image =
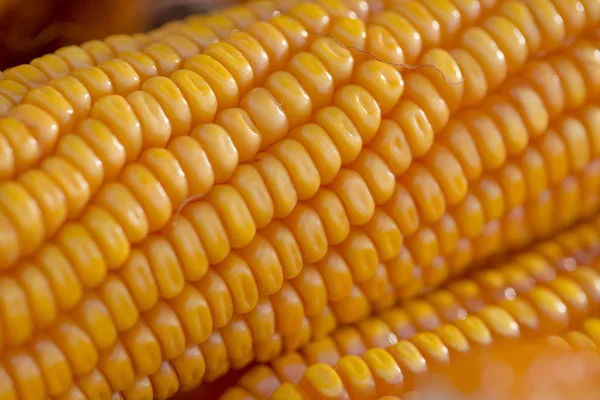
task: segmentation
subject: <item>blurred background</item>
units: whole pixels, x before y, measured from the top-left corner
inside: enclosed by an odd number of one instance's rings
[[[230,5],[237,0],[0,0],[0,70],[28,62],[35,58],[54,51],[62,46],[81,43],[87,40],[103,38],[111,34],[120,33],[130,34],[145,31],[159,26],[171,20],[181,19],[188,15],[202,13]]]

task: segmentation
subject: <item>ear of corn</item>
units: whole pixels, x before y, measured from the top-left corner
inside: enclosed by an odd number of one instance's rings
[[[311,2],[260,1],[205,17],[193,17],[136,37],[118,36],[66,48],[3,73],[0,82],[0,328],[0,383],[8,399],[79,398],[164,399],[257,361],[264,364],[243,377],[224,398],[372,398],[401,395],[418,382],[431,365],[446,364],[455,356],[499,340],[560,334],[591,313],[597,300],[595,260],[598,240],[596,213],[600,204],[600,43],[595,35],[600,17],[599,0],[435,0],[316,0]],[[584,217],[591,221],[497,267],[434,291],[450,279],[503,254],[572,226]],[[565,334],[575,348],[590,342],[577,333]],[[569,269],[570,256],[589,266]]]

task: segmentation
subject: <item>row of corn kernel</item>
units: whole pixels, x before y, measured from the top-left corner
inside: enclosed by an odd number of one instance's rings
[[[136,78],[130,83],[120,85],[118,85],[128,89],[121,91],[117,90],[117,93],[123,94],[124,95],[135,89],[140,83],[140,80],[138,76],[134,72],[134,74]],[[213,51],[209,53],[214,57],[217,57],[218,60],[222,62],[225,62],[222,57],[218,57],[223,55],[224,53],[223,52],[227,53],[226,48],[225,50],[221,49],[221,53],[223,53],[223,54],[211,54],[216,52]],[[487,36],[484,35],[488,35],[487,34],[480,32],[479,33],[471,32],[472,34],[469,36],[475,36],[479,37],[483,34],[485,38],[488,38],[485,40],[493,40]],[[337,30],[339,31],[338,33],[340,37],[344,37],[349,35],[346,33],[342,30],[342,31]],[[44,100],[42,99],[36,99],[41,101],[34,102],[40,105],[43,105],[48,103],[41,100]],[[239,81],[239,80],[244,78],[243,76],[241,77],[237,74],[234,73],[234,77]],[[66,113],[66,109],[64,113],[63,111],[62,114],[63,118],[68,117],[68,113]],[[505,46],[501,46],[506,48],[508,49],[513,48],[519,46],[506,46],[505,42]],[[163,71],[166,73],[170,73],[174,69],[169,69],[169,71]],[[280,17],[276,17],[273,19],[273,23],[275,23],[277,18],[282,18]],[[504,21],[510,24],[510,22],[505,19],[500,18]],[[493,30],[491,26],[488,30],[491,32],[495,31]],[[299,30],[300,34],[302,32],[302,28],[300,25]],[[360,24],[359,21],[354,21],[352,22]],[[342,25],[343,29],[348,29]],[[110,91],[111,88],[107,86],[107,87]],[[300,11],[295,14],[301,13],[301,11]],[[54,112],[59,111],[57,110],[53,110]],[[469,42],[469,40],[465,39],[466,41]],[[304,37],[301,34],[300,37]],[[114,60],[110,62],[116,62]],[[125,67],[125,63],[124,65],[121,67]],[[238,82],[238,85],[242,83]],[[356,37],[361,37],[360,35]],[[522,44],[522,48],[524,44],[520,43]],[[31,96],[35,98],[36,96],[35,96]],[[362,29],[364,30],[364,26]],[[482,40],[484,39],[479,38]],[[227,65],[230,66],[231,68],[231,65]],[[127,68],[131,69],[130,67]],[[298,30],[298,28],[295,29]],[[123,62],[122,59],[121,62]],[[419,81],[418,78],[417,81]],[[111,80],[107,81],[110,82],[110,81]],[[37,97],[41,97],[39,96],[37,96]],[[465,35],[468,36],[470,35]]]
[[[586,319],[577,329],[560,335],[552,335],[545,338],[476,349],[465,357],[455,358],[450,368],[436,371],[421,382],[412,395],[417,398],[447,392],[443,390],[444,385],[454,398],[461,398],[460,393],[472,393],[475,389],[478,394],[493,393],[516,399],[527,399],[539,396],[561,395],[565,397],[584,398],[597,393],[597,373],[600,360],[596,344],[598,318],[591,317]],[[485,372],[487,368],[512,372],[511,379],[496,379],[492,382],[485,378]],[[567,372],[559,367],[572,363],[582,365],[582,369]]]
[[[497,393],[499,389],[507,396],[511,398],[527,399],[537,396],[560,393],[564,396],[585,397],[597,391],[598,352],[597,348],[598,326],[598,318],[590,317],[577,324],[575,330],[570,330],[559,335],[551,335],[541,339],[527,340],[523,342],[508,344],[499,348],[481,348],[461,361],[459,365],[455,363],[445,377],[450,385],[458,390],[468,392],[478,385],[482,386],[483,391],[489,390]],[[512,381],[501,381],[494,385],[484,383],[483,376],[479,371],[492,363],[498,366],[509,366],[517,379]],[[559,372],[558,366],[567,364],[574,361],[586,366],[580,371],[568,373],[571,384],[562,381],[563,371]],[[425,393],[429,382],[425,381],[420,384],[416,391]],[[557,370],[556,376],[552,374],[551,370]]]
[[[237,29],[243,29],[256,20],[266,20],[275,15],[280,10],[286,10],[298,2],[294,1],[273,2],[269,1],[260,1],[244,6],[232,7],[214,12],[206,16],[192,16],[183,21],[172,22],[161,28],[146,34],[140,34],[129,37],[122,35],[111,35],[103,42],[96,40],[84,43],[81,48],[90,55],[88,62],[75,63],[79,67],[91,66],[110,58],[110,55],[119,55],[126,52],[127,57],[136,49],[150,43],[157,42],[168,36],[173,43],[175,36],[182,34],[187,37],[191,37],[205,46],[220,38],[224,37]],[[31,63],[45,73],[51,80],[68,73],[68,68],[58,55],[48,55]],[[358,14],[364,17],[368,10],[368,3],[360,1],[345,1],[358,10],[362,10]],[[61,49],[56,53],[64,56],[70,55],[67,50],[81,50],[71,46],[66,49]],[[22,70],[26,71],[27,67],[19,66]],[[332,1],[325,1],[326,5]],[[333,0],[334,6],[338,3]],[[202,33],[201,37],[197,36]]]
[[[120,360],[128,353],[124,353],[125,349],[129,349],[130,354],[134,354],[134,360],[136,359],[135,357],[136,353],[140,358],[140,350],[135,349],[142,349],[147,354],[149,350],[148,345],[144,346],[140,346],[142,345],[138,341],[137,345],[128,345],[124,348],[123,345],[117,345],[112,351],[117,351],[121,353]],[[232,337],[233,333],[234,332],[228,333],[222,330],[221,334],[225,339],[224,344],[229,345],[226,347],[233,348],[240,348],[239,345],[236,345],[239,340],[240,342],[240,336]],[[162,320],[164,324],[167,320],[173,317],[169,317],[169,314],[163,306],[162,315]],[[160,347],[157,348],[155,346],[156,350],[154,352],[150,352],[150,354],[157,354],[156,351],[160,352]],[[85,354],[85,352],[79,356],[88,355],[90,354]],[[146,360],[149,355],[145,354]],[[100,367],[102,372],[102,368],[109,368],[105,366],[106,367]],[[104,334],[107,332],[100,332],[100,334]],[[160,358],[156,360],[160,363]],[[171,323],[170,326],[175,327]],[[179,341],[184,340],[183,337]],[[79,351],[81,352],[82,350],[80,347]],[[128,341],[128,338],[123,340]],[[114,374],[109,375],[114,377]],[[242,320],[239,322],[243,324]],[[209,346],[210,343],[205,345]],[[88,311],[92,311],[89,308]],[[180,315],[184,315],[182,312]],[[241,349],[239,353],[241,355]],[[113,354],[110,351],[109,354]],[[138,363],[142,363],[139,360]],[[242,326],[239,326],[238,328],[238,329]],[[148,332],[145,334],[148,335]],[[167,314],[163,313],[167,312]],[[122,375],[118,375],[122,377]],[[102,360],[103,358],[99,359]],[[156,367],[152,368],[155,369]]]
[[[600,252],[600,247],[598,241],[598,237],[595,228],[599,226],[600,221],[593,219],[587,224],[580,224],[574,231],[566,231],[560,234],[556,238],[556,244],[537,245],[534,249],[548,259],[557,260],[564,268],[568,268],[572,265],[572,261],[582,263],[591,260],[595,260]],[[597,261],[594,263],[588,262],[596,267],[600,266]],[[581,250],[586,249],[586,251]]]
[[[491,175],[485,176],[477,184],[473,185],[473,189],[479,196],[486,213],[492,218],[501,210],[502,204],[498,185],[503,188],[507,204],[512,205],[523,204],[526,196],[535,197],[553,181],[550,164],[559,161],[557,168],[564,172],[580,170],[584,165],[578,163],[578,151],[586,158],[585,166],[589,164],[590,156],[595,159],[597,152],[597,134],[593,124],[594,106],[585,108],[579,113],[580,119],[570,117],[559,120],[548,134],[531,143],[524,153],[515,158]],[[553,154],[546,150],[549,142],[553,143]],[[566,175],[561,172],[557,172],[557,181],[562,179]],[[541,165],[545,164],[550,167],[547,173]],[[557,132],[561,132],[559,141]],[[511,187],[510,183],[517,183]]]
[[[460,291],[460,287],[471,282],[465,281],[451,285],[447,294],[440,305],[439,301],[444,293],[430,295],[436,300],[436,306],[443,306],[444,309],[434,310],[431,304],[421,300],[410,302],[398,310],[388,311],[382,315],[383,320],[368,320],[357,325],[353,332],[348,328],[344,328],[329,339],[311,344],[304,349],[303,354],[306,360],[300,364],[326,363],[332,365],[339,360],[340,354],[336,348],[336,340],[342,355],[360,355],[370,347],[386,347],[395,343],[399,340],[406,340],[415,334],[416,330],[437,330],[443,341],[449,340],[456,345],[456,336],[443,326],[438,313],[449,318],[446,322],[455,323],[464,334],[470,326],[475,335],[468,338],[483,346],[491,340],[491,336],[475,329],[476,324],[472,317],[465,318],[467,310],[457,302],[452,292]],[[537,332],[544,325],[552,331],[564,329],[565,319],[565,306],[559,298],[567,290],[567,305],[573,305],[569,302],[573,297],[588,298],[574,282],[559,282],[557,278],[553,287],[554,291],[558,291],[559,297],[542,287],[532,288],[528,299],[535,304],[538,311],[534,311],[520,296],[511,300],[505,300],[500,303],[513,312],[519,310],[513,317],[526,329],[524,333],[532,329]],[[240,384],[260,399],[268,399],[277,386],[279,379],[296,383],[303,368],[299,365],[293,369],[288,363],[299,363],[297,357],[288,355],[273,364],[275,371],[270,371],[265,367],[258,367],[247,374],[240,380]],[[511,318],[504,311],[504,316],[493,308],[483,306],[484,302],[475,312],[480,313],[486,323],[491,324],[494,331],[510,335]],[[541,311],[542,319],[531,324],[531,315]],[[588,310],[579,310],[568,307],[574,317]],[[546,325],[550,322],[557,322],[556,326]],[[517,307],[505,305],[520,303]],[[285,371],[294,371],[292,376]],[[525,321],[518,318],[525,315]],[[455,304],[447,304],[450,299]],[[597,297],[597,291],[591,294]],[[416,326],[411,326],[411,319]],[[577,294],[568,291],[573,289]]]
[[[339,36],[345,36],[343,35],[339,34],[341,35]],[[356,20],[355,22],[357,22]]]
[[[420,156],[428,150],[431,145],[433,138],[433,133],[446,123],[448,119],[448,110],[445,104],[446,101],[450,106],[454,96],[454,102],[460,99],[463,89],[462,85],[457,85],[455,89],[447,89],[446,92],[453,91],[454,93],[448,95],[442,100],[436,91],[420,73],[410,74],[405,78],[406,83],[413,81],[414,85],[407,85],[407,89],[404,97],[409,99],[417,94],[428,93],[427,100],[421,101],[417,100],[423,107],[427,111],[424,116],[414,112],[420,109],[414,102],[401,103],[404,107],[400,107],[393,116],[396,121],[403,121],[402,127],[406,130],[402,143],[408,142],[410,148],[416,157]],[[509,141],[509,151],[517,151],[525,145],[522,137],[513,138],[509,136],[506,140]],[[428,128],[432,125],[436,124],[436,129],[430,130],[426,129],[421,132],[416,131],[407,123],[413,120],[408,116],[412,116],[416,120],[422,119],[421,126]],[[399,170],[402,171],[410,162],[411,157],[407,156],[401,156],[393,165],[395,171]],[[443,81],[438,75],[439,80],[440,92],[446,87],[454,86]],[[388,124],[383,128],[392,133],[388,133],[383,137],[387,138],[394,133],[393,126]],[[503,105],[497,104],[499,113]],[[381,141],[378,141],[377,146],[381,148]],[[435,72],[429,70],[429,72],[435,76]],[[432,90],[423,90],[424,86]],[[444,54],[436,54],[437,58]],[[485,92],[483,92],[480,97],[485,96]],[[407,112],[413,108],[413,113]],[[509,112],[513,110],[502,110],[505,112]],[[432,107],[431,103],[438,104]],[[457,108],[459,104],[453,105]],[[432,98],[440,101],[433,101]],[[515,121],[515,125],[520,121]],[[499,99],[495,99],[497,103]],[[421,114],[424,111],[420,110]],[[489,105],[488,107],[494,108]],[[457,95],[459,99],[456,99]]]
[[[378,276],[380,291],[374,293],[360,290],[357,286],[351,293],[351,296],[342,301],[331,306],[334,310],[333,314],[338,321],[345,322],[352,322],[360,320],[370,313],[371,308],[381,308],[380,304],[383,302],[383,307],[386,307],[393,302],[395,298],[405,296],[413,296],[425,290],[430,286],[434,286],[446,279],[452,270],[452,259],[446,259],[441,257],[436,259],[436,263],[428,268],[422,270],[421,274],[425,277],[418,276],[413,278],[410,284],[395,292],[391,286],[385,286],[386,282],[384,273]],[[459,253],[462,257],[469,256],[469,254]],[[351,305],[355,307],[351,309],[345,308]],[[464,252],[464,248],[459,250]]]
[[[493,0],[477,1],[429,0],[417,1],[413,0],[398,2],[392,0],[370,5],[376,13],[383,8],[399,13],[400,17],[388,13],[378,21],[382,27],[392,26],[391,30],[396,33],[404,30],[405,36],[413,36],[412,30],[416,29],[423,42],[435,46],[439,45],[446,46],[453,42],[463,26],[472,24],[485,15],[497,12],[511,19],[529,40],[528,47],[532,53],[538,52],[541,42],[550,42],[552,49],[563,41],[565,37],[571,37],[580,33],[593,31],[596,22],[600,16],[600,7],[596,0],[586,0],[579,5],[569,4],[548,0],[541,0],[534,4],[511,1],[499,1]],[[315,1],[329,11],[340,6],[333,6],[334,2]],[[541,30],[532,26],[533,16],[542,26]],[[494,35],[502,28],[492,29]],[[500,22],[506,30],[509,25]],[[357,45],[354,41],[346,45]],[[358,7],[351,7],[355,12]]]
[[[273,369],[263,366],[254,368],[240,379],[239,386],[261,399],[266,399],[284,382],[298,383],[307,365],[318,363],[333,365],[342,357],[349,355],[359,356],[367,352],[369,348],[383,348],[396,344],[398,340],[423,339],[428,335],[419,334],[418,331],[435,331],[447,345],[451,345],[450,350],[470,351],[469,341],[474,341],[472,348],[478,345],[488,346],[492,340],[492,335],[499,333],[509,337],[514,333],[514,324],[522,315],[516,314],[516,319],[500,307],[485,306],[475,315],[464,315],[459,319],[454,318],[447,322],[416,329],[404,320],[407,316],[400,309],[391,311],[386,317],[393,319],[389,322],[398,323],[393,329],[404,329],[403,333],[405,337],[397,337],[392,331],[392,327],[381,319],[372,319],[364,322],[361,326],[345,328],[334,334],[336,342],[328,339],[313,343],[305,348],[302,356],[298,353],[288,353],[272,363]],[[528,317],[532,314],[537,318],[536,311],[526,302],[520,302],[526,308],[519,310]],[[559,307],[565,306],[555,297],[551,297],[555,302],[554,306]],[[513,299],[514,304],[522,299]],[[535,305],[537,300],[530,300]]]
[[[600,346],[599,337],[599,328],[600,320],[597,318],[587,318],[581,325],[581,327],[577,329],[569,331],[561,335],[554,335],[547,338],[546,340],[553,345],[569,348],[575,350],[585,350],[583,349],[597,351]]]
[[[598,198],[587,204],[585,196],[591,194],[590,189],[597,191],[598,179],[596,167],[585,170],[581,175],[568,177],[552,189],[552,193],[560,193],[559,199],[553,200],[548,192],[543,193],[534,201],[526,205],[508,218],[505,230],[510,232],[512,245],[520,246],[522,242],[527,242],[532,235],[546,235],[553,229],[559,229],[565,227],[591,210],[589,207],[594,208],[598,205]],[[561,210],[566,206],[570,207],[557,215],[551,223],[543,221],[555,210]],[[524,218],[524,212],[530,212],[529,221]],[[541,222],[540,226],[533,227],[528,226],[537,222]]]

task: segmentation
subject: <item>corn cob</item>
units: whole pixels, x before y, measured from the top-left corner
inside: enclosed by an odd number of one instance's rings
[[[596,96],[600,90],[597,39],[587,36],[598,24],[597,1],[571,2],[467,1],[444,2],[445,9],[423,0],[365,8],[366,2],[320,1],[296,4],[280,15],[258,12],[246,20],[202,19],[224,41],[207,46],[168,36],[163,45],[149,46],[145,57],[150,73],[142,74],[142,65],[97,42],[85,46],[101,68],[75,71],[67,78],[18,86],[3,82],[17,93],[1,129],[0,204],[2,333],[0,340],[10,357],[6,383],[24,398],[99,396],[167,398],[181,387],[185,389],[257,360],[272,360],[284,347],[292,349],[331,332],[337,323],[362,320],[372,312],[435,287],[475,262],[551,233],[597,211],[599,166]],[[56,369],[35,360],[27,349],[57,356]],[[400,74],[397,67],[403,62],[435,65],[438,71],[425,66]],[[163,33],[202,26],[192,18],[188,23],[170,25]],[[4,79],[23,78],[17,71],[5,72]],[[248,30],[230,34],[236,22]],[[259,14],[270,22],[248,23]],[[276,9],[263,2],[260,10]],[[575,39],[567,49],[565,38]]]
[[[138,145],[134,142],[128,144],[131,149],[132,145],[134,149],[138,147]],[[96,178],[100,172],[96,171],[89,171],[89,173],[95,174]],[[85,198],[88,197],[85,193],[80,194],[83,196],[83,200],[80,201],[85,201]],[[79,205],[74,208],[77,209],[78,207],[82,207],[84,205]],[[85,188],[85,187],[81,189],[84,191],[88,188]],[[116,99],[111,98],[111,100],[115,100],[116,102]],[[93,190],[93,188],[89,189],[87,190]],[[99,183],[95,184],[98,185],[99,185]],[[111,102],[106,102],[109,103]],[[71,139],[70,137],[69,139]],[[133,123],[133,120],[132,121]],[[89,179],[89,176],[88,177]],[[33,204],[32,205],[33,207]]]
[[[93,285],[93,283],[90,284]],[[117,263],[116,261],[115,263]]]

